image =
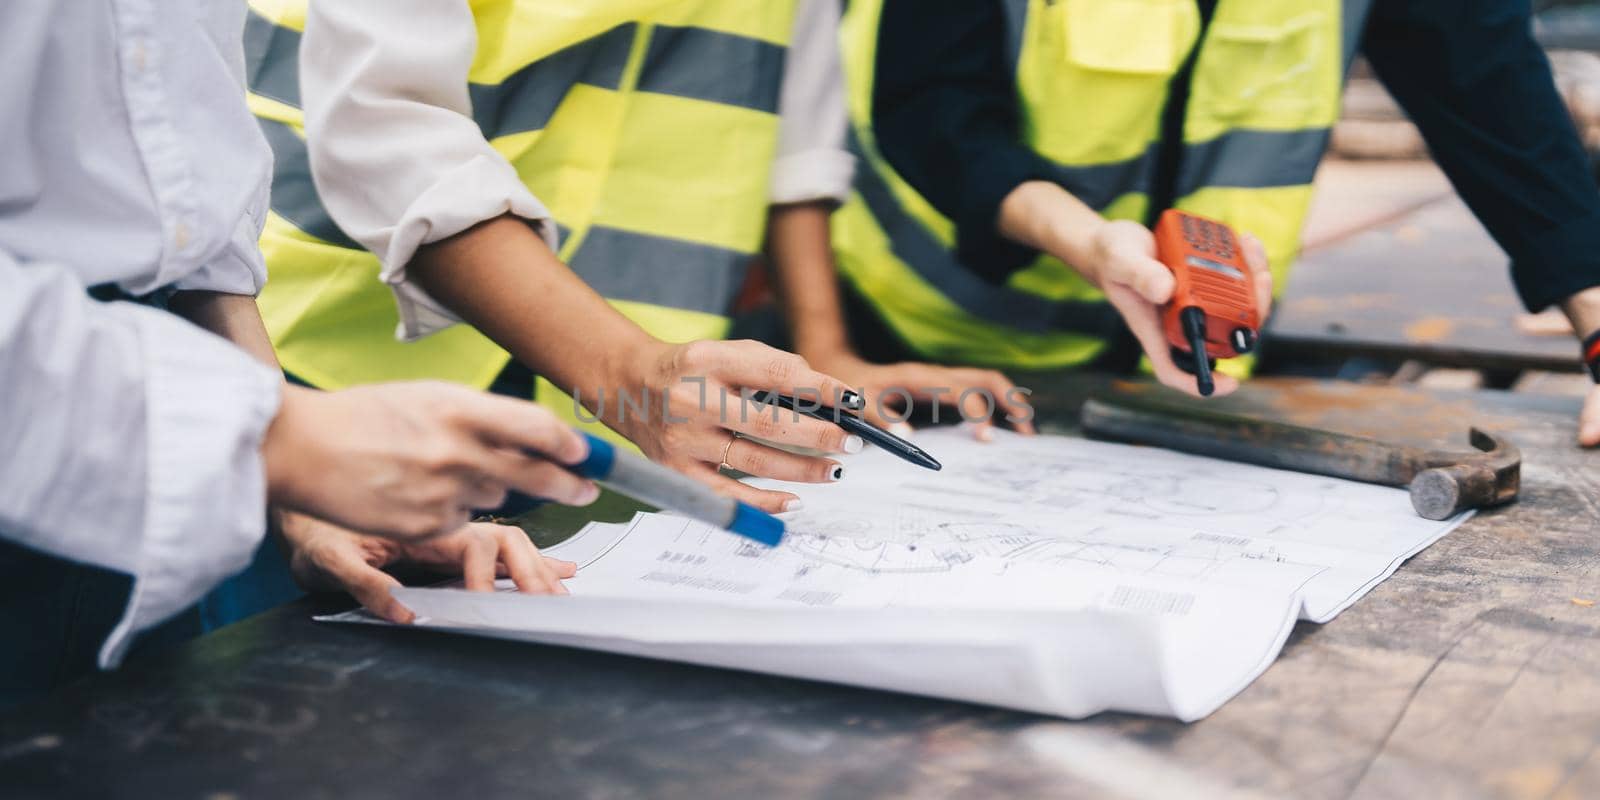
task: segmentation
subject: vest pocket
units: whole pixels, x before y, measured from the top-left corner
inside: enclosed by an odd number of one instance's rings
[[[1148,76],[1165,76],[1173,74],[1182,62],[1198,30],[1198,13],[1192,0],[1062,0],[1048,6],[1046,13],[1055,16],[1067,46],[1063,49],[1069,62],[1086,70]]]
[[[1215,21],[1208,32],[1196,70],[1197,89],[1194,100],[1199,109],[1221,120],[1266,114],[1282,122],[1282,117],[1310,113],[1319,105],[1318,78],[1326,73],[1328,58],[1339,59],[1339,44],[1331,34],[1338,27],[1328,25],[1322,10],[1311,10],[1287,20],[1263,22]]]

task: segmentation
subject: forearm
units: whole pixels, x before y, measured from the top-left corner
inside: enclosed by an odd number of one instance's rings
[[[198,326],[228,340],[258,360],[275,369],[280,367],[254,298],[244,295],[205,291],[183,291],[175,294],[167,305],[170,311]]]
[[[768,255],[775,274],[778,295],[787,320],[795,352],[809,360],[849,350],[848,339],[830,241],[828,208],[821,202],[772,207],[768,223]]]
[[[577,389],[590,399],[600,390],[615,391],[619,385],[610,385],[631,368],[636,358],[661,343],[620,313],[555,256],[541,237],[522,220],[508,215],[485,221],[457,235],[419,248],[407,270],[425,291],[504,348],[520,362],[569,392]]]
[[[1079,269],[1095,263],[1095,237],[1106,221],[1098,213],[1058,185],[1047,181],[1029,181],[1020,185],[1005,197],[1000,207],[998,226],[1002,235],[1021,244],[1046,252]]]
[[[1583,339],[1600,329],[1600,287],[1594,287],[1574,294],[1560,304],[1571,322],[1578,337]]]

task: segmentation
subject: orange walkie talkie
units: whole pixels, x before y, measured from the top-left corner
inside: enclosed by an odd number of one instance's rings
[[[1211,373],[1212,359],[1237,357],[1254,349],[1260,324],[1253,277],[1236,235],[1226,224],[1170,208],[1160,216],[1155,232],[1159,260],[1174,272],[1176,283],[1171,301],[1162,309],[1163,325],[1177,363],[1191,363],[1201,395],[1210,396],[1215,389]]]

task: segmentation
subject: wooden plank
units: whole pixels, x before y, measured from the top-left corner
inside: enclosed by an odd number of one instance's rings
[[[1327,241],[1322,247],[1307,252],[1296,265],[1269,327],[1264,347],[1278,356],[1377,357],[1483,369],[1578,370],[1577,345],[1570,335],[1534,335],[1519,329],[1515,321],[1523,312],[1510,280],[1506,257],[1453,193],[1380,225]]]

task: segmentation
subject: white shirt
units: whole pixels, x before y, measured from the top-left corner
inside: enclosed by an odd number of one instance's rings
[[[168,285],[254,295],[266,277],[256,242],[264,216],[271,155],[243,100],[242,2],[178,0],[24,1],[0,5],[0,311],[0,535],[32,549],[132,574],[136,579],[125,615],[100,652],[102,666],[115,665],[133,635],[193,603],[216,582],[244,568],[265,530],[265,481],[259,443],[276,411],[282,377],[221,339],[166,313],[130,303],[99,303],[86,296],[85,287],[111,281],[136,294]]]
[[[526,187],[510,164],[491,147],[471,117],[467,77],[478,44],[472,9],[466,0],[342,0],[311,3],[300,50],[299,70],[312,175],[325,208],[341,229],[381,259],[381,278],[393,288],[399,308],[399,338],[413,340],[460,322],[458,317],[407,279],[406,267],[419,247],[448,237],[508,212],[532,221],[553,250],[558,244],[551,213]],[[800,0],[779,103],[780,134],[769,199],[776,204],[847,197],[855,162],[844,147],[847,126],[844,82],[837,44],[839,0]]]

